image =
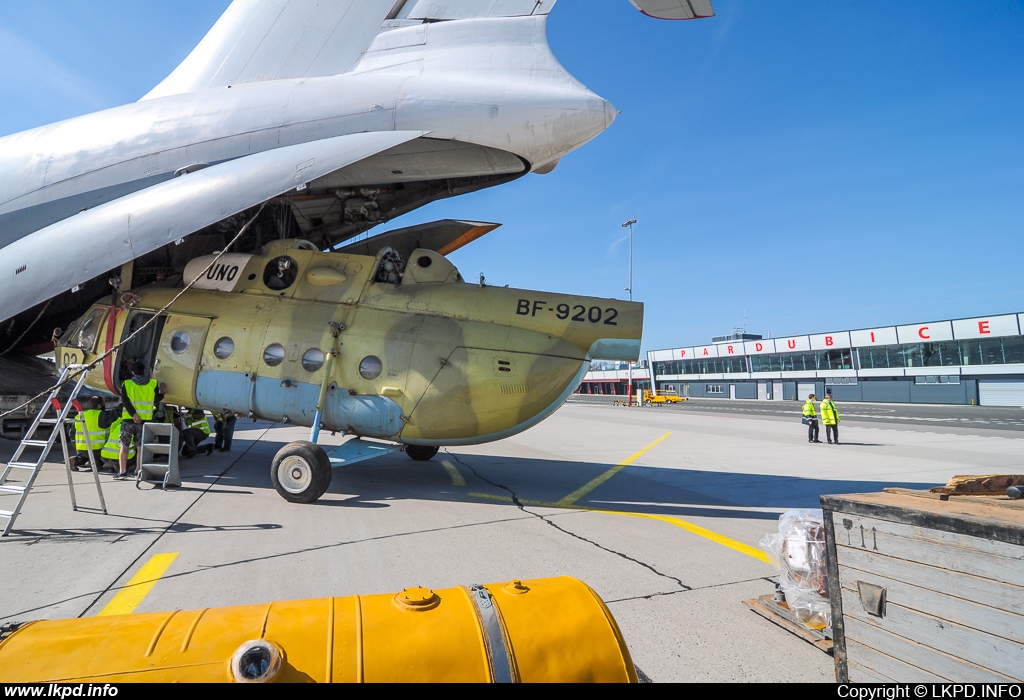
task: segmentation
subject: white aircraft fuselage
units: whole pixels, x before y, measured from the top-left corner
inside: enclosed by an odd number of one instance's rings
[[[567,154],[600,134],[615,119],[615,108],[571,76],[554,57],[546,40],[546,21],[554,0],[234,0],[205,38],[171,75],[138,102],[0,138],[0,356],[13,350],[36,354],[52,348],[52,333],[112,291],[181,277],[187,261],[225,247],[248,222],[248,237],[235,241],[234,252],[252,252],[273,239],[303,239],[326,251],[367,230],[431,202],[507,182],[530,172],[546,174]],[[709,0],[630,0],[641,12],[665,19],[690,19],[713,15]],[[406,237],[415,240],[421,232],[413,226]]]

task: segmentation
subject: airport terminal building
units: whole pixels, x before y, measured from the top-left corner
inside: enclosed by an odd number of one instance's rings
[[[710,345],[654,350],[647,354],[650,381],[659,389],[675,390],[681,396],[719,398],[804,401],[811,392],[822,398],[826,389],[831,389],[837,401],[960,404],[1024,407],[1024,314],[1010,314],[766,339],[752,334],[736,334],[714,339]]]

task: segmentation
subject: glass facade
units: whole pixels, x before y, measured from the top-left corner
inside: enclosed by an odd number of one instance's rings
[[[1024,363],[1024,336],[1010,336],[1008,337],[883,346],[858,349],[861,369],[873,369],[985,365]]]
[[[656,363],[655,371],[658,376],[668,375],[697,374],[748,373],[746,357],[740,356],[734,356],[725,358],[708,358],[697,360],[678,360]]]
[[[822,351],[795,353],[756,355],[751,356],[752,372],[805,371],[832,370],[842,370],[853,369],[852,358],[852,351],[848,349],[835,349]]]

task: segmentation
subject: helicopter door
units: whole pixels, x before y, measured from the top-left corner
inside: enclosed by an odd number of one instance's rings
[[[175,314],[167,314],[156,350],[156,359],[151,376],[159,382],[166,383],[168,391],[165,399],[167,403],[195,407],[197,403],[195,394],[196,382],[203,350],[210,325],[210,319],[201,317]]]
[[[115,382],[117,387],[131,377],[126,364],[131,361],[138,361],[146,368],[147,372],[152,373],[156,359],[156,350],[165,319],[161,317],[147,327],[143,328],[154,316],[153,312],[138,310],[130,312],[124,325],[121,337],[122,346],[118,352],[117,358]]]

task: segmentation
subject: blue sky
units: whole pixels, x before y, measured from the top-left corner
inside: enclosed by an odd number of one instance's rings
[[[748,319],[748,331],[778,336],[1024,310],[1024,5],[1020,1],[819,3],[717,0],[715,18],[692,22],[660,22],[641,16],[626,0],[559,0],[549,22],[549,43],[570,72],[624,112],[607,132],[568,157],[553,173],[424,207],[393,226],[450,217],[502,222],[503,228],[451,256],[467,278],[516,287],[625,298],[628,249],[621,223],[634,215],[634,299],[646,302],[645,349],[702,344]],[[0,1],[0,135],[132,101],[161,80],[197,43],[227,5],[227,0],[125,1]]]

